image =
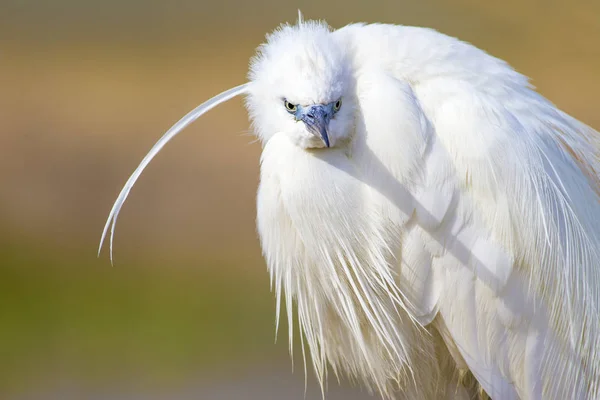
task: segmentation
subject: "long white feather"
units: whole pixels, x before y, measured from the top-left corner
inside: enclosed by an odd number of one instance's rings
[[[213,108],[237,96],[247,93],[249,82],[230,89],[217,95],[203,103],[188,113],[170,128],[156,143],[147,154],[129,178],[118,196],[110,212],[103,230],[98,250],[98,256],[100,253],[109,227],[111,228],[110,235],[110,256],[111,264],[113,261],[113,241],[116,223],[120,211],[132,188],[144,170],[151,161],[170,140],[198,118]]]

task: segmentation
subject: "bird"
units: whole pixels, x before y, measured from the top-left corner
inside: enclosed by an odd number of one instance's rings
[[[471,44],[429,28],[377,23],[354,23],[335,29],[322,20],[305,20],[300,12],[297,21],[281,25],[268,35],[249,63],[248,82],[223,92],[192,110],[161,137],[126,183],[113,206],[103,231],[99,251],[110,232],[110,260],[117,216],[132,187],[152,158],[179,132],[209,110],[237,96],[244,96],[251,127],[262,148],[256,206],[257,232],[275,296],[277,330],[282,312],[288,324],[291,352],[294,324],[298,324],[306,370],[307,357],[323,390],[331,375],[357,382],[372,393],[386,399],[600,399],[600,133],[563,111],[536,91],[530,80],[506,63]]]

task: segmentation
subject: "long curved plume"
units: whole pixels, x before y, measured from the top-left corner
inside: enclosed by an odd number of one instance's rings
[[[109,227],[111,228],[110,235],[110,255],[111,265],[113,262],[113,240],[116,223],[119,213],[132,188],[144,170],[151,161],[170,140],[176,135],[201,116],[213,108],[239,95],[246,94],[248,91],[249,82],[225,91],[213,97],[200,105],[188,113],[175,124],[160,138],[143,159],[139,165],[127,181],[117,198],[111,210],[103,230],[98,250],[98,256],[100,255]]]

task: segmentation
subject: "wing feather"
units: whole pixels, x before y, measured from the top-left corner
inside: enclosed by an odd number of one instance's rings
[[[437,275],[443,289],[437,305],[442,324],[448,327],[448,348],[458,348],[486,392],[504,398],[598,398],[600,394],[600,180],[600,135],[593,129],[567,115],[533,90],[527,79],[504,63],[469,44],[428,29],[377,24],[356,24],[336,31],[341,43],[352,50],[358,74],[358,97],[362,97],[361,73],[376,71],[391,78],[384,82],[379,97],[360,104],[365,114],[367,144],[382,162],[381,170],[390,173],[414,195],[416,226],[401,226],[420,232],[424,251],[432,256],[431,266],[405,248],[407,259],[423,268],[416,276],[430,277],[429,270],[442,269],[446,273]],[[398,122],[398,116],[417,108],[426,122],[417,127]],[[427,132],[427,152],[417,152],[412,146],[416,132]],[[409,165],[418,174],[409,176],[399,166]],[[394,100],[394,91],[412,96]]]
[[[505,330],[505,340],[519,340],[526,359],[501,372],[509,377],[521,372],[528,376],[542,376],[536,384],[528,384],[525,398],[537,398],[536,393],[550,399],[576,395],[570,398],[595,398],[599,379],[600,359],[597,353],[600,346],[598,309],[600,288],[600,231],[595,221],[600,221],[600,203],[598,195],[598,133],[564,114],[528,88],[494,80],[489,84],[504,85],[505,96],[490,95],[480,88],[468,82],[441,79],[423,85],[416,90],[421,99],[428,98],[434,90],[439,99],[431,108],[422,100],[427,115],[433,121],[436,137],[445,148],[452,163],[459,189],[459,204],[475,211],[471,221],[465,221],[480,236],[469,248],[477,260],[472,266],[475,276],[489,286],[500,302],[492,310],[477,316],[479,324],[494,324],[504,301],[510,301],[511,291],[520,291],[531,304],[522,304],[522,308],[545,309],[548,319],[536,324],[527,319]],[[484,355],[494,354],[497,360],[503,359],[493,347],[498,344],[493,335],[483,339]],[[518,268],[522,281],[516,288],[509,284],[513,268]],[[490,285],[485,275],[488,271],[500,279],[500,285]],[[541,335],[546,338],[543,346],[535,339]],[[479,307],[492,301],[479,301]]]

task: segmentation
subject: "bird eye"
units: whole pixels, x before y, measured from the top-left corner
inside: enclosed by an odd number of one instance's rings
[[[291,113],[293,113],[297,111],[297,106],[291,103],[286,100],[284,100],[284,104],[287,111]]]
[[[342,103],[341,99],[340,99],[336,101],[333,108],[335,112],[339,111],[341,107]]]

